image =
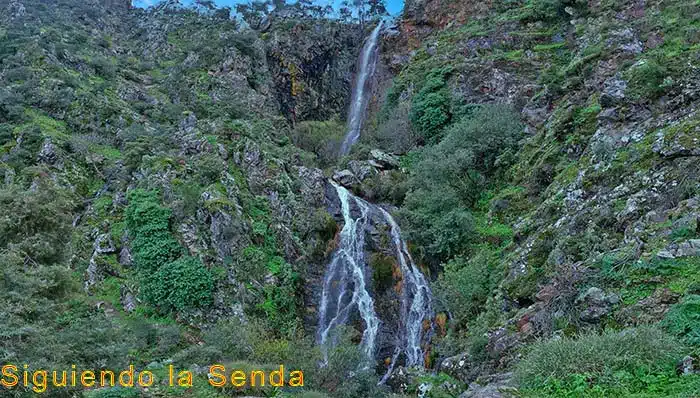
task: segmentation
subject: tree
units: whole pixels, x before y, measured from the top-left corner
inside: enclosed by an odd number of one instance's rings
[[[387,12],[385,0],[345,0],[341,3],[340,14],[342,19],[346,20],[350,20],[352,15],[358,19],[360,24],[364,25],[367,20],[381,17],[388,14]]]
[[[474,226],[471,211],[486,188],[490,177],[509,166],[506,156],[515,150],[523,129],[518,117],[509,107],[501,105],[482,105],[450,127],[446,129],[445,136],[437,145],[425,149],[419,163],[415,166],[409,182],[410,190],[406,197],[405,206],[402,212],[408,224],[406,231],[410,239],[422,247],[429,258],[441,261],[464,252],[474,235]]]
[[[216,9],[216,6],[213,0],[195,0],[195,6],[202,9],[209,11],[212,11]]]
[[[386,8],[385,0],[366,0],[369,9],[367,14],[371,17],[378,17],[388,15],[388,12]]]
[[[353,19],[353,15],[352,11],[348,5],[347,7],[347,2],[343,2],[343,5],[340,7],[339,12],[339,16],[342,21],[347,22],[351,22]]]
[[[256,0],[246,4],[236,4],[236,12],[240,14],[243,18],[243,19],[251,28],[256,29],[260,27],[261,23],[269,14],[269,8],[271,4],[269,0],[262,1],[260,0]]]
[[[286,6],[286,0],[272,0],[272,4],[274,8],[275,11],[279,11],[285,8]]]

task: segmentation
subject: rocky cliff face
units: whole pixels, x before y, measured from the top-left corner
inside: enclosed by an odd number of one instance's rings
[[[679,267],[684,270],[697,269],[698,259],[696,250],[698,215],[697,109],[700,92],[696,83],[698,69],[690,66],[698,61],[697,34],[675,29],[685,15],[699,15],[697,5],[655,2],[516,2],[508,5],[461,2],[409,1],[396,34],[385,37],[383,60],[396,74],[383,112],[403,106],[414,109],[431,71],[448,68],[446,80],[454,118],[457,104],[508,104],[526,121],[526,132],[507,176],[497,184],[507,188],[495,188],[485,214],[488,223],[504,223],[512,228],[513,240],[499,256],[504,271],[477,318],[464,330],[453,330],[456,336],[478,326],[483,318],[499,319],[484,330],[486,359],[476,360],[474,352],[457,355],[442,364],[444,371],[467,383],[490,372],[510,370],[518,361],[521,348],[539,338],[594,329],[599,330],[612,323],[619,329],[664,321],[667,311],[694,291],[677,285],[695,280],[641,267]],[[487,252],[473,247],[462,254],[477,258]],[[379,111],[379,131],[390,124]]]
[[[292,121],[317,120],[326,120],[335,115],[344,115],[349,101],[353,79],[353,72],[362,39],[362,32],[336,22],[322,21],[301,23],[286,19],[274,21],[271,26],[272,31],[265,33],[268,63],[273,77],[276,94],[282,112]]]
[[[227,17],[167,6],[146,11],[129,8],[128,2],[60,2],[48,5],[40,1],[24,0],[1,4],[0,55],[2,65],[0,97],[0,193],[3,210],[25,207],[31,213],[10,215],[2,224],[2,251],[6,269],[20,274],[25,261],[57,285],[55,295],[22,288],[18,282],[2,296],[9,302],[33,305],[46,298],[52,305],[32,320],[19,313],[3,319],[2,329],[42,322],[41,333],[58,327],[57,338],[77,342],[72,328],[62,328],[57,317],[74,304],[80,307],[68,322],[83,329],[87,339],[104,327],[114,331],[113,335],[94,338],[116,349],[87,359],[77,346],[57,355],[57,361],[76,362],[87,367],[115,365],[128,358],[121,349],[137,340],[132,321],[147,329],[152,343],[161,332],[175,336],[160,355],[143,354],[149,361],[166,359],[189,345],[184,336],[196,347],[216,324],[235,322],[265,325],[254,334],[261,342],[304,335],[304,328],[313,329],[316,321],[311,303],[317,292],[312,282],[324,265],[327,244],[337,231],[324,202],[325,177],[310,155],[290,144],[292,126],[287,119],[327,118],[344,110],[357,48],[355,27],[328,20],[290,20],[276,23],[264,33],[242,29]],[[52,342],[42,337],[33,343],[18,340],[11,349],[16,360],[31,361]],[[38,228],[14,228],[34,217]],[[168,317],[171,327],[155,325],[155,317]],[[30,275],[25,286],[35,286],[43,276]],[[21,207],[22,198],[42,198]]]

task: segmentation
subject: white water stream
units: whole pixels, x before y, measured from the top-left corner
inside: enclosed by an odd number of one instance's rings
[[[346,156],[352,147],[359,138],[367,107],[369,97],[365,94],[368,87],[368,82],[375,72],[378,55],[378,38],[383,25],[383,21],[380,21],[364,44],[360,55],[359,64],[360,69],[352,92],[350,108],[348,115],[348,129],[340,150],[340,156]]]
[[[379,384],[386,382],[403,353],[405,366],[423,367],[425,351],[432,329],[433,308],[431,290],[425,277],[416,266],[401,235],[401,230],[392,215],[382,208],[355,196],[334,181],[330,181],[339,198],[344,225],[341,231],[337,249],[333,253],[324,277],[323,288],[319,310],[318,340],[324,351],[324,358],[327,363],[327,347],[334,345],[333,332],[336,327],[346,324],[356,310],[365,325],[360,345],[367,358],[367,366],[375,360],[378,333],[383,324],[376,311],[374,300],[370,293],[372,289],[370,275],[371,271],[365,260],[365,236],[372,220],[376,222],[378,217],[390,227],[389,235],[395,257],[401,272],[400,281],[396,281],[400,289],[400,310],[396,330],[387,330],[392,337],[394,351],[388,369],[381,379]],[[359,60],[360,70],[353,92],[348,124],[348,131],[340,151],[341,156],[346,155],[359,137],[368,102],[367,83],[375,71],[377,59],[377,44],[382,25],[381,21],[364,44]]]

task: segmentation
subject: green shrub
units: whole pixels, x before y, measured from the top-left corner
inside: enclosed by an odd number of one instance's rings
[[[302,149],[316,154],[322,165],[332,164],[337,158],[340,147],[346,131],[344,124],[336,120],[330,120],[328,121],[305,121],[298,123],[292,133],[292,140],[293,144]]]
[[[70,240],[70,236],[73,204],[74,197],[66,190],[58,186],[48,178],[36,178],[35,183],[35,190],[25,190],[16,185],[8,185],[0,188],[0,208],[2,212],[0,219],[0,251],[7,250],[20,253],[28,263],[54,264],[64,260],[66,253],[66,245]]]
[[[386,256],[380,253],[372,253],[369,263],[372,270],[372,278],[374,283],[374,287],[377,292],[381,292],[391,287],[393,280],[393,273],[394,261],[393,257]]]
[[[664,94],[667,88],[664,83],[666,78],[669,74],[668,69],[653,59],[646,59],[639,62],[626,72],[626,76],[629,80],[629,90],[632,98],[636,100],[655,100]]]
[[[489,282],[490,278],[491,265],[483,257],[467,260],[458,256],[444,265],[444,272],[440,276],[433,291],[440,298],[440,302],[447,306],[451,313],[455,318],[451,320],[458,326],[474,317],[480,312],[488,297],[492,287]]]
[[[281,335],[287,335],[294,331],[299,325],[299,309],[302,308],[298,292],[300,288],[301,280],[299,274],[293,270],[291,265],[283,261],[279,265],[279,269],[272,274],[279,280],[274,285],[270,284],[263,287],[262,291],[263,297],[263,301],[257,305],[257,309],[265,314],[271,328]]]
[[[256,324],[246,324],[234,317],[229,319],[221,320],[204,334],[204,340],[206,344],[216,348],[221,351],[222,358],[218,359],[238,360],[249,359],[254,353],[255,338],[262,338],[263,331],[255,328]]]
[[[178,258],[183,252],[182,248],[172,235],[170,231],[170,224],[171,210],[160,205],[160,201],[156,192],[137,189],[130,192],[128,196],[129,204],[125,210],[127,226],[132,239],[131,243],[136,267],[144,271],[154,272],[162,265],[166,264]]]
[[[143,292],[146,299],[163,313],[178,311],[210,305],[212,301],[213,278],[209,270],[205,268],[199,259],[187,256],[160,267],[154,275],[147,274],[143,286]]]
[[[424,189],[414,189],[407,194],[404,207],[401,212],[402,217],[407,223],[406,233],[408,238],[422,248],[426,255],[442,258],[448,258],[457,254],[466,247],[474,236],[475,231],[473,218],[469,210],[464,205],[454,190],[448,187],[442,188],[432,186]]]
[[[415,128],[425,140],[430,140],[438,136],[441,131],[449,122],[451,118],[450,108],[451,104],[450,94],[445,82],[446,76],[452,71],[448,68],[434,69],[428,76],[425,84],[418,94],[414,97],[410,115],[411,122]]]
[[[474,223],[470,212],[487,186],[486,182],[510,165],[513,153],[522,134],[522,126],[517,115],[507,107],[496,105],[486,105],[477,107],[448,129],[443,140],[438,144],[423,151],[420,161],[411,167],[412,171],[408,184],[409,188],[402,214],[408,222],[406,231],[409,238],[424,248],[427,254],[443,259],[463,251],[474,234]]]
[[[688,343],[696,346],[700,346],[700,295],[693,294],[685,297],[680,303],[674,305],[666,315],[662,323],[666,330],[682,339]]]
[[[564,338],[548,340],[534,344],[516,368],[516,377],[523,387],[530,389],[541,389],[550,388],[554,385],[568,385],[580,374],[586,381],[583,387],[594,386],[601,388],[625,388],[631,390],[643,391],[646,387],[645,382],[656,377],[674,377],[677,362],[683,355],[682,347],[673,337],[654,327],[640,327],[621,331],[607,331],[600,334],[585,334],[575,338]]]

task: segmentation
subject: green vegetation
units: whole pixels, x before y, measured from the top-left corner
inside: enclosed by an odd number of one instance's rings
[[[160,201],[157,192],[153,191],[135,190],[129,193],[129,205],[125,211],[126,220],[131,236],[135,262],[136,266],[145,272],[155,272],[162,266],[177,259],[183,252],[179,244],[170,233],[170,224],[171,210],[160,205]]]
[[[700,385],[700,378],[696,376],[677,376],[676,366],[683,354],[682,346],[670,336],[650,326],[620,331],[608,331],[601,334],[586,334],[573,339],[566,338],[538,343],[532,346],[528,354],[517,366],[517,376],[525,388],[525,396],[540,396],[565,397],[575,396],[588,397],[611,396],[660,396],[691,397]]]
[[[680,303],[674,305],[667,314],[662,324],[669,332],[677,336],[687,343],[692,345],[697,348],[700,348],[700,297],[696,294],[690,294],[684,298]]]
[[[246,25],[204,0],[191,9],[170,1],[150,10],[128,10],[94,2],[22,0],[26,13],[0,5],[0,300],[0,356],[6,361],[53,369],[72,363],[85,368],[151,367],[161,379],[167,362],[186,369],[217,362],[245,369],[283,364],[305,370],[307,385],[299,391],[209,388],[202,373],[191,390],[158,385],[148,392],[113,389],[86,392],[90,397],[177,396],[382,397],[389,388],[375,385],[383,365],[366,362],[355,327],[338,331],[334,347],[317,347],[312,335],[316,286],[339,229],[326,208],[314,167],[325,167],[326,177],[353,160],[366,162],[375,147],[400,156],[400,168],[376,167],[355,191],[371,202],[396,205],[412,256],[432,282],[436,318],[427,362],[467,352],[471,370],[483,375],[514,370],[522,397],[694,397],[700,389],[699,375],[679,375],[679,360],[700,355],[700,262],[687,247],[698,236],[697,209],[697,88],[694,65],[700,54],[700,4],[696,1],[630,2],[566,0],[509,0],[483,4],[463,1],[425,2],[407,15],[397,38],[382,40],[382,58],[396,75],[381,110],[375,113],[375,96],[361,141],[349,157],[336,160],[352,69],[364,31],[346,23],[383,14],[381,0],[344,5],[339,18],[325,19],[329,10],[302,0],[293,4],[256,2],[238,7]],[[472,381],[411,369],[403,393],[418,394],[422,384],[434,386],[427,397],[459,396]],[[367,254],[375,297],[394,299],[400,290],[395,259],[376,251]],[[617,302],[599,307],[600,320],[583,317],[590,304],[581,295],[594,286]],[[50,391],[51,396],[79,396],[80,390]],[[623,94],[610,99],[610,78]],[[17,389],[12,396],[28,396],[29,392]]]
[[[196,307],[205,307],[211,303],[212,299],[213,279],[211,273],[202,264],[200,260],[190,257],[183,257],[172,262],[162,265],[155,274],[149,274],[144,277],[143,292],[147,300],[162,311],[181,311]]]
[[[441,130],[449,123],[451,117],[450,106],[451,108],[449,93],[445,80],[451,71],[449,68],[433,69],[427,76],[427,80],[422,88],[414,98],[410,117],[415,129],[420,132],[424,140],[429,141],[438,136]]]
[[[408,182],[410,189],[407,194],[402,214],[408,224],[406,231],[409,238],[421,247],[425,254],[433,258],[445,259],[467,251],[476,234],[472,212],[477,201],[488,186],[488,181],[508,166],[523,127],[508,107],[486,105],[477,107],[447,129],[440,144],[425,149],[419,162],[412,167],[413,172]]]

